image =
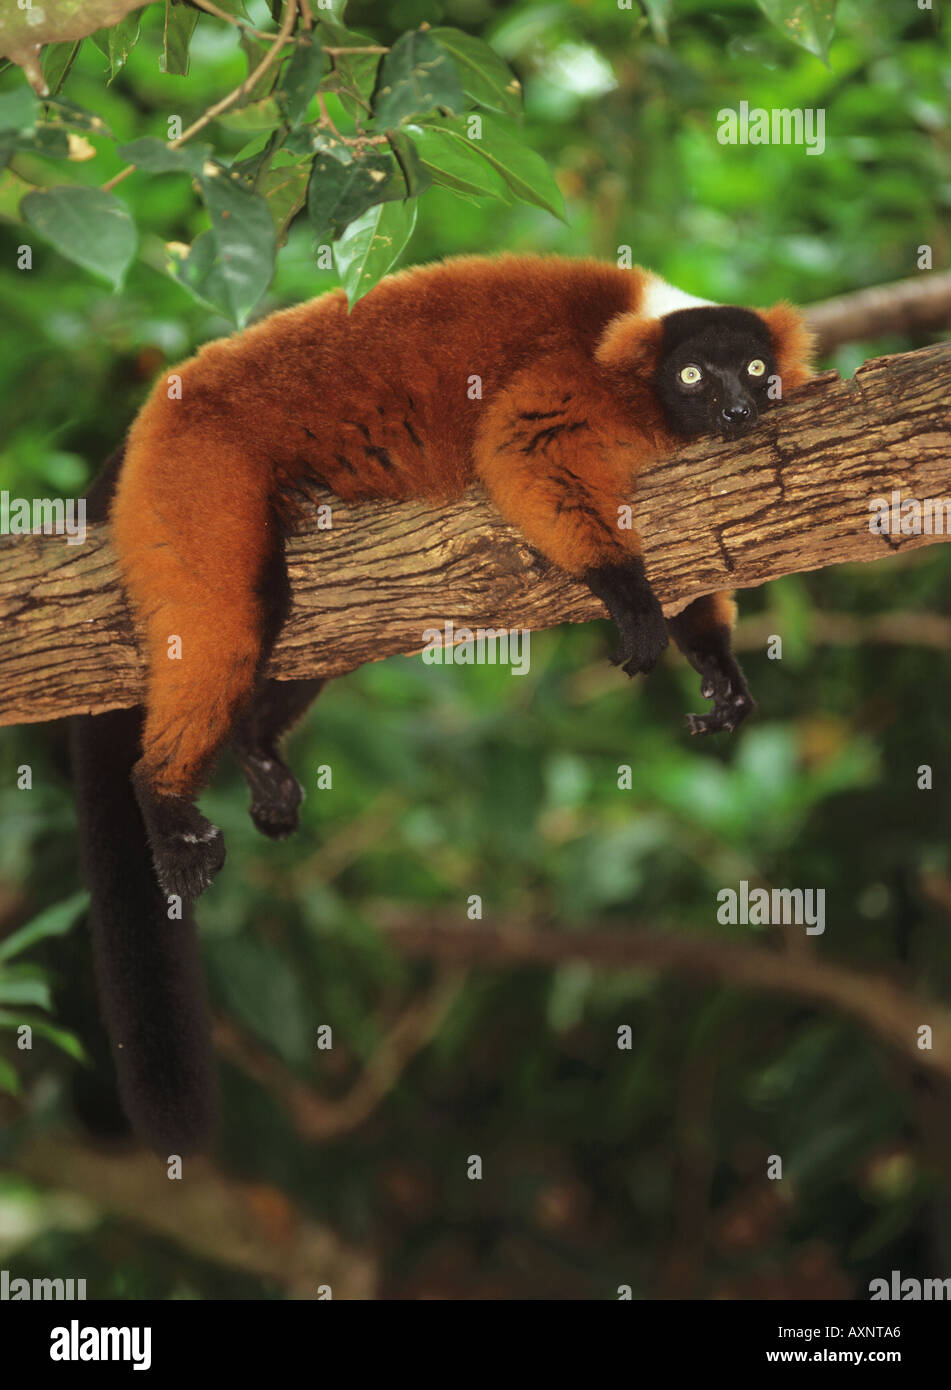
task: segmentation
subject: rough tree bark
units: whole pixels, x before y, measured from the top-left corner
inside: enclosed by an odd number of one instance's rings
[[[634,515],[645,539],[647,569],[660,599],[670,613],[704,592],[755,586],[778,576],[847,561],[870,560],[946,538],[941,535],[880,536],[869,529],[869,498],[893,494],[921,499],[951,497],[951,347],[950,343],[868,362],[850,382],[828,372],[804,387],[741,442],[697,441],[657,465],[637,482]],[[340,675],[371,659],[421,650],[424,630],[451,620],[458,626],[535,629],[606,616],[602,607],[585,588],[553,570],[501,521],[480,490],[475,489],[446,509],[420,503],[345,503],[332,499],[333,529],[318,529],[314,514],[287,546],[294,607],[268,668],[274,676]],[[62,537],[0,537],[0,725],[136,704],[142,692],[142,666],[103,527],[91,527],[84,545],[69,545]]]

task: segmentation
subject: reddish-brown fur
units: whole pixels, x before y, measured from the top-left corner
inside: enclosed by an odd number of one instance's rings
[[[139,774],[158,795],[191,795],[252,690],[261,650],[264,615],[257,587],[299,483],[320,481],[342,498],[453,498],[478,476],[498,508],[545,555],[573,575],[640,553],[640,538],[616,523],[638,471],[672,445],[651,386],[659,322],[637,317],[645,274],[588,260],[506,256],[460,259],[403,272],[382,282],[349,313],[340,290],[272,316],[242,333],[209,345],[168,376],[181,376],[181,399],[162,378],[132,426],[110,523],[126,588],[147,633],[149,673],[147,718]],[[808,374],[806,338],[796,311],[782,304],[762,313],[771,329],[784,387],[793,387]],[[181,660],[169,659],[170,638],[181,640]]]

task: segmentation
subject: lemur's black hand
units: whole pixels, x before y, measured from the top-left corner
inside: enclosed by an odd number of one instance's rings
[[[584,578],[592,592],[604,602],[619,631],[621,642],[620,650],[614,660],[630,676],[649,672],[655,665],[668,642],[667,627],[661,607],[648,582],[642,560],[636,556],[623,563],[598,567],[587,571]]]

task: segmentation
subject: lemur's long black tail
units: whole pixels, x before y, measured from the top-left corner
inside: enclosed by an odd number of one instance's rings
[[[206,1146],[215,1125],[215,1083],[209,1023],[192,908],[183,903],[180,918],[169,917],[170,906],[156,879],[143,820],[129,778],[138,755],[143,713],[136,708],[72,719],[71,739],[79,809],[80,841],[85,873],[92,895],[91,917],[95,967],[101,1008],[112,1047],[123,1106],[138,1136],[162,1155],[194,1153]]]
[[[139,755],[143,712],[138,709],[125,709],[94,716],[74,717],[71,722],[71,744],[79,814],[80,844],[85,874],[92,895],[91,916],[95,969],[101,1010],[112,1047],[123,1106],[138,1136],[163,1155],[193,1153],[205,1147],[215,1126],[216,1092],[209,1024],[192,907],[183,902],[180,917],[169,917],[169,904],[156,879],[145,827],[129,777]],[[87,521],[106,521],[124,458],[124,445],[112,453],[87,494]]]

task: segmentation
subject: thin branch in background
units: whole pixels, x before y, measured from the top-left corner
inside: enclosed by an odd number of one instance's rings
[[[813,610],[807,616],[805,626],[806,641],[827,645],[856,645],[877,643],[890,645],[926,647],[941,651],[951,650],[951,619],[939,614],[927,612],[892,612],[869,615],[857,615]],[[734,648],[744,650],[762,650],[781,621],[776,613],[756,614],[741,619],[734,635]]]
[[[275,1284],[291,1298],[314,1299],[319,1285],[331,1285],[335,1299],[371,1299],[377,1296],[380,1275],[377,1258],[367,1249],[347,1241],[297,1208],[285,1193],[270,1183],[242,1183],[226,1175],[208,1158],[185,1159],[186,1181],[167,1181],[165,1165],[147,1152],[109,1149],[42,1129],[16,1151],[15,1169],[18,1181],[28,1180],[55,1192],[71,1192],[84,1198],[99,1211],[117,1217],[191,1255]],[[105,1290],[90,1288],[90,1297],[103,1297]]]
[[[287,43],[292,41],[291,35],[298,12],[298,0],[287,0],[287,6],[280,30],[262,61],[244,80],[238,87],[210,108],[178,137],[167,144],[170,149],[179,148],[251,90],[279,57]],[[102,191],[110,191],[126,178],[136,172],[137,166],[133,164],[128,166],[102,185]]]
[[[338,129],[329,113],[326,103],[326,98],[324,92],[318,92],[317,96],[321,115],[317,124],[319,128],[329,130],[333,137],[345,146],[361,148],[365,145],[385,144],[388,140],[387,135],[367,135],[361,132],[354,136],[345,136]]]
[[[312,1085],[297,1078],[280,1060],[242,1033],[232,1021],[221,1016],[215,1020],[213,1035],[217,1052],[278,1098],[290,1116],[297,1134],[308,1143],[348,1133],[364,1123],[394,1088],[412,1059],[423,1050],[439,1031],[468,974],[464,968],[447,967],[439,970],[430,989],[406,1008],[389,1029],[348,1093],[337,1100],[327,1100]]]
[[[240,29],[242,33],[273,42],[277,31],[264,31],[256,28],[248,22],[221,9],[210,0],[191,0],[194,5],[214,17]]]
[[[850,1016],[916,1066],[951,1082],[951,1010],[931,998],[921,997],[897,985],[889,975],[859,971],[823,956],[794,956],[789,952],[701,936],[669,927],[663,934],[644,930],[634,924],[622,930],[565,931],[549,925],[515,922],[492,925],[409,918],[395,907],[387,913],[380,907],[373,915],[388,942],[406,955],[450,964],[509,969],[523,964],[547,968],[575,960],[612,969],[648,970],[704,979],[734,987],[803,999]],[[932,1028],[933,1046],[930,1050],[919,1048],[919,1028],[925,1023]]]
[[[834,348],[848,343],[868,341],[887,335],[929,333],[936,329],[951,329],[951,271],[929,271],[903,280],[850,293],[813,304],[806,311],[808,324],[816,335],[818,351],[825,356]]]

